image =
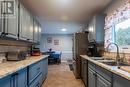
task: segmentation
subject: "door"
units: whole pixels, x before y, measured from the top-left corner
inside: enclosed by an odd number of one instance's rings
[[[0,87],[13,87],[11,83],[11,76],[6,76],[8,77],[5,77],[1,79],[0,80]]]
[[[128,80],[118,75],[114,74],[113,75],[113,87],[130,87],[130,80]]]
[[[26,24],[27,33],[27,40],[31,42],[33,42],[33,19],[30,15],[30,12],[26,12],[26,17],[27,15],[26,19],[27,17],[26,22],[27,26]]]
[[[38,41],[38,25],[36,21],[34,19],[34,42],[37,43]]]
[[[40,43],[41,35],[41,27],[42,26],[38,25],[38,43]]]
[[[86,86],[87,86],[87,61],[84,59],[82,59],[82,64],[81,68],[82,66],[81,71],[81,76],[83,81]]]
[[[83,81],[84,79],[84,60],[82,58],[81,62],[82,60],[81,65],[81,77]]]
[[[18,75],[16,75],[16,80],[18,81],[16,81],[18,86],[15,87],[27,87],[27,68],[24,69],[18,72]]]
[[[77,78],[77,71],[76,66],[76,62],[77,61],[73,60],[73,72],[76,78]]]
[[[27,21],[26,10],[22,4],[20,4],[20,9],[18,10],[20,11],[19,14],[20,19],[19,17],[20,21],[19,19],[20,23],[20,26],[19,24],[20,29],[19,32],[20,30],[19,34],[19,38],[23,40],[27,40],[27,30],[29,29],[26,28],[27,24]]]
[[[4,27],[2,26],[4,26],[3,22],[4,24],[4,20],[3,15],[1,10],[0,13],[0,34],[3,32],[5,31],[3,31]]]
[[[18,7],[19,3],[18,0],[15,0],[15,5],[14,3],[15,7],[15,10],[13,11],[15,11],[13,16],[8,16],[6,19],[7,23],[6,21],[7,24],[4,25],[7,25],[7,28],[5,28],[5,32],[7,35],[5,36],[13,38],[18,38]]]
[[[84,83],[87,87],[87,62],[88,61],[84,60],[83,69],[83,76],[84,74],[83,79]]]
[[[95,72],[91,69],[89,67],[88,72],[88,87],[96,87],[96,72]]]
[[[43,71],[42,73],[43,77],[42,75],[44,81],[46,77],[48,72],[48,58],[46,58],[42,60],[42,66],[41,67]]]
[[[97,87],[111,87],[111,83],[102,77],[103,76],[97,75]]]
[[[4,4],[1,4],[7,0],[3,0],[0,2],[0,6],[1,6],[3,10],[0,11],[0,34],[2,34],[2,36],[5,36],[7,32],[6,32],[8,29],[8,15],[5,15],[7,14],[3,12],[6,12],[6,8]]]
[[[29,36],[29,41],[32,42],[33,42],[33,30],[34,32],[33,23],[33,19],[30,15],[29,17],[29,32],[28,36],[29,34],[28,38]]]

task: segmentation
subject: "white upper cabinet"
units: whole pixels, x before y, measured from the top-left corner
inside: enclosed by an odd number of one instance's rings
[[[88,26],[89,33],[88,37],[89,41],[94,40],[98,43],[104,43],[104,33],[105,19],[105,14],[99,14],[101,15],[97,15],[92,18],[89,23],[89,28]]]
[[[19,39],[26,40],[30,42],[33,42],[33,29],[34,31],[33,26],[33,19],[30,14],[29,11],[26,10],[22,4],[20,6],[20,26]]]
[[[41,33],[42,30],[40,29],[42,29],[40,25],[39,24],[39,28],[38,31],[39,29],[38,34],[38,43],[40,43],[41,35],[42,31]]]
[[[33,17],[32,19],[29,12],[26,12],[26,22],[27,26],[26,24],[27,36],[27,40],[31,42],[33,42]]]
[[[38,29],[39,29],[38,25],[36,21],[34,21],[34,37],[33,38],[35,43],[39,42],[38,41]]]
[[[3,15],[0,10],[0,35],[3,31],[3,22],[4,24]]]
[[[30,15],[28,18],[29,18],[28,22],[29,20],[28,26],[29,24],[28,33],[28,37],[29,41],[33,42],[33,30],[34,32],[33,23],[33,19]]]
[[[18,0],[15,0],[15,4],[13,5],[15,5],[14,14],[9,14],[6,12],[6,8],[5,5],[3,8],[3,5],[1,2],[1,7],[4,9],[0,11],[0,33],[3,33],[3,35],[9,37],[14,38],[18,38],[18,7],[19,3]],[[2,1],[7,1],[5,0],[4,0]],[[5,14],[2,13],[5,12]]]
[[[33,42],[38,43],[38,42],[40,39],[41,29],[38,22],[35,20],[34,19],[34,18],[29,10],[28,10],[21,4],[19,0],[15,0],[15,10],[14,14],[15,12],[14,16],[10,17],[9,15],[5,14],[0,14],[0,36],[2,32],[3,37],[5,36],[11,38],[13,38],[26,41],[31,42]]]
[[[41,28],[40,24],[36,21],[34,21],[34,41],[35,43],[39,43],[41,36]]]
[[[18,7],[19,3],[18,0],[15,0],[15,11],[14,9],[15,13],[14,11],[14,16],[10,16],[12,17],[8,16],[8,17],[4,19],[6,19],[5,22],[6,20],[5,27],[5,32],[7,35],[6,36],[14,38],[18,38]]]
[[[26,13],[27,15],[26,10],[22,4],[20,4],[20,8],[19,17],[19,27],[20,25],[19,30],[19,39],[26,40],[27,40],[27,36],[28,38],[27,33],[27,18]]]

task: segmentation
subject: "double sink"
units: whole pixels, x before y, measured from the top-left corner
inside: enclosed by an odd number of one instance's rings
[[[108,59],[101,57],[92,57],[92,59],[97,60],[97,61],[110,66],[118,66],[117,62],[113,59]],[[130,66],[130,64],[128,64],[124,62],[120,62],[119,65],[120,66]]]

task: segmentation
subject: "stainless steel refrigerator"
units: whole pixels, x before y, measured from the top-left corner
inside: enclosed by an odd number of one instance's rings
[[[81,77],[81,60],[80,55],[86,55],[88,51],[88,32],[84,33],[75,33],[73,39],[73,71],[76,78],[76,79],[80,79]]]

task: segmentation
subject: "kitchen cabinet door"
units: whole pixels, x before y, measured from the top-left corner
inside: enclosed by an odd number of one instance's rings
[[[130,81],[122,77],[115,74],[113,74],[113,87],[130,87]]]
[[[96,81],[97,85],[96,87],[111,87],[111,83],[109,82],[101,76],[99,75],[97,75],[97,83]],[[118,86],[117,85],[117,87],[118,87]]]
[[[42,29],[40,25],[39,24],[38,31],[38,43],[40,43],[41,35],[42,30],[40,29]]]
[[[29,39],[32,43],[33,41],[33,30],[34,32],[33,23],[33,19],[30,15],[30,21],[29,26],[30,24],[29,29],[29,35],[28,33],[29,37]]]
[[[87,85],[87,61],[84,59],[82,59],[82,64],[81,73],[82,79],[86,87]]]
[[[8,76],[1,79],[0,80],[0,87],[27,87],[27,69],[26,68],[24,69],[19,71],[13,74]]]
[[[1,79],[0,80],[0,87],[12,87],[13,85],[11,83],[11,76],[6,76],[8,77],[5,77]]]
[[[84,77],[84,73],[83,73],[84,71],[83,67],[84,69],[84,60],[82,58],[81,63],[81,75],[82,81]]]
[[[4,23],[3,25],[4,21],[3,14],[1,12],[0,10],[0,34],[5,31],[3,30],[4,28]]]
[[[34,42],[37,43],[38,41],[38,24],[34,19]]]
[[[88,87],[96,87],[96,72],[89,68],[88,71]]]
[[[98,14],[96,15],[90,20],[88,30],[89,30],[89,34],[88,37],[89,41],[95,40],[97,43],[104,43],[104,32],[105,20],[105,16],[107,15],[103,14]]]
[[[14,12],[15,10],[14,14],[15,12],[14,16],[8,16],[6,19],[7,22],[5,23],[8,23],[4,25],[8,27],[6,29],[5,27],[5,32],[7,35],[5,36],[13,38],[18,38],[18,9],[19,1],[17,0],[15,0],[15,4],[13,5],[15,5],[15,9]]]
[[[31,42],[33,41],[33,20],[31,16],[30,17],[30,12],[26,12],[26,14],[27,18],[26,16],[27,20],[26,18],[27,23],[26,21],[27,27],[26,25],[27,33],[27,40]]]
[[[27,68],[24,69],[18,72],[18,76],[16,76],[16,80],[18,80],[15,82],[19,82],[16,84],[19,85],[15,87],[27,87]]]
[[[33,42],[33,18],[31,16],[29,11],[27,11],[27,8],[26,10],[22,4],[20,6],[20,31],[19,36],[20,34],[20,39],[24,40],[28,40],[29,42]]]
[[[42,75],[44,81],[46,77],[48,72],[48,58],[46,58],[42,60],[43,62],[42,66],[43,72],[43,77]]]
[[[19,32],[20,30],[19,35],[19,39],[26,40],[27,40],[27,36],[28,38],[27,33],[27,29],[28,31],[27,26],[27,15],[26,10],[22,4],[20,4],[20,10],[19,14],[20,12],[19,16],[20,18],[19,17],[20,21],[19,19],[20,23],[19,27],[20,25],[20,29]]]

